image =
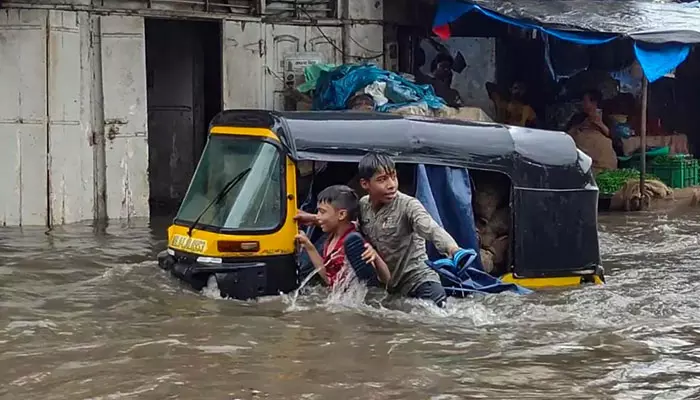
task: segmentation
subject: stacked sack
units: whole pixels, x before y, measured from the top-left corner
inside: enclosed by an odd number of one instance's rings
[[[489,179],[475,179],[475,184],[473,200],[477,232],[479,237],[480,254],[483,267],[485,271],[497,276],[507,272],[508,268],[510,241],[511,211],[509,206],[508,183],[503,177],[498,176],[498,180],[489,175]]]

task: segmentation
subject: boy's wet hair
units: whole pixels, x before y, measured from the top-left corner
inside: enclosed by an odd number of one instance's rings
[[[353,189],[345,185],[333,185],[324,189],[318,194],[317,199],[318,203],[325,203],[330,205],[337,209],[343,209],[347,211],[349,221],[354,221],[357,217],[359,204],[357,195]]]
[[[376,152],[369,152],[360,161],[358,167],[358,175],[360,179],[370,180],[376,173],[381,172],[390,173],[396,171],[395,163],[389,155]]]

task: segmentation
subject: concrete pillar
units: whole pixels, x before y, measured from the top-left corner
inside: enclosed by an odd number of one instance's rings
[[[91,81],[91,70],[87,56],[90,43],[87,12],[9,9],[0,11],[0,34],[6,40],[0,40],[0,52],[3,56],[0,66],[0,87],[4,88],[0,100],[0,153],[0,168],[4,171],[0,176],[0,225],[45,225],[71,223],[92,218],[94,206],[90,111],[91,98],[89,88]]]
[[[343,11],[342,17],[344,21],[343,46],[346,63],[369,63],[376,64],[380,66],[384,66],[383,55],[384,48],[383,31],[383,0],[344,0],[342,9]]]
[[[0,98],[0,172],[0,226],[39,225],[47,225],[47,76],[47,46],[46,35],[48,12],[44,10],[21,10],[5,9],[0,11],[0,87],[2,91]]]
[[[48,143],[49,165],[48,171],[49,187],[49,219],[51,225],[71,223],[92,218],[94,209],[94,174],[91,126],[91,97],[92,69],[88,58],[90,46],[89,15],[85,12],[61,11],[48,11],[48,80],[47,84],[48,102]]]
[[[260,22],[249,22],[243,23],[236,21],[224,21],[222,29],[223,104],[225,109],[240,108],[264,108],[264,86],[263,75],[264,67],[263,58],[265,53],[264,40],[265,27]]]
[[[147,104],[144,18],[139,16],[100,16],[101,64],[105,146],[105,172],[106,210],[108,218],[128,220],[132,218],[149,217],[148,147],[147,134]]]

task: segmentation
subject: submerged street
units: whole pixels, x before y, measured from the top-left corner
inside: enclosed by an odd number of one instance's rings
[[[370,292],[364,304],[353,294],[329,297],[320,288],[303,297],[281,296],[250,303],[219,299],[215,286],[195,294],[157,267],[154,256],[165,247],[165,222],[150,225],[145,220],[128,226],[113,224],[101,233],[86,225],[69,225],[46,234],[42,229],[3,228],[0,232],[0,364],[4,366],[0,382],[0,399],[329,399],[526,399],[700,399],[700,239],[700,213],[692,211],[677,215],[647,213],[600,216],[601,244],[608,282],[606,286],[542,292],[520,297],[508,294],[451,301],[445,312],[413,302],[376,305],[382,294]]]

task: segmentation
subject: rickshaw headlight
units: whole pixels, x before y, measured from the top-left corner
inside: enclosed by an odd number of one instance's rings
[[[583,152],[579,149],[577,149],[578,155],[578,161],[579,165],[584,173],[588,173],[591,169],[592,165],[592,158]]]
[[[239,241],[223,240],[217,242],[217,248],[219,252],[224,253],[247,252],[258,252],[260,248],[259,241]]]

